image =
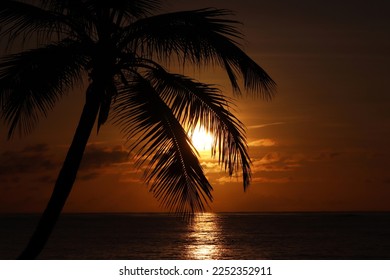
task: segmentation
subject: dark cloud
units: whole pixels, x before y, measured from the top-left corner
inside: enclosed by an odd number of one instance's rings
[[[383,180],[383,184],[388,185],[390,185],[390,178],[386,178]]]
[[[264,171],[262,172],[279,172],[292,171],[300,167],[304,159],[302,156],[288,155],[281,155],[283,153],[275,152],[265,154],[262,158],[253,160],[253,173]]]
[[[4,152],[0,155],[0,177],[5,176],[18,175],[22,174],[39,172],[41,171],[52,170],[58,167],[58,162],[53,161],[53,156],[49,153],[49,149],[47,144],[40,144],[32,146],[28,146],[21,150],[17,151],[13,151],[9,150]]]
[[[97,145],[89,145],[86,150],[82,161],[80,169],[82,170],[86,170],[106,167],[110,166],[114,164],[123,163],[128,161],[128,151],[124,150],[121,146],[111,147],[101,147]]]
[[[29,145],[18,150],[8,150],[0,154],[0,181],[3,189],[8,185],[23,182],[27,180],[31,180],[30,182],[42,184],[54,184],[58,170],[61,166],[62,162],[56,158],[49,145],[43,143],[33,145]],[[113,147],[105,147],[97,145],[89,145],[85,151],[82,163],[79,172],[78,179],[83,180],[91,180],[96,178],[102,173],[96,170],[123,163],[128,161],[128,152],[119,146]]]
[[[49,149],[49,148],[48,144],[44,143],[39,143],[41,144],[30,145],[25,147],[22,151],[22,153],[44,153],[48,151]]]

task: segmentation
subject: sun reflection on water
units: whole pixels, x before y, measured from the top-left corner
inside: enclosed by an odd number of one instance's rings
[[[213,213],[205,213],[197,215],[190,227],[188,237],[189,243],[186,247],[187,259],[220,259],[224,250],[221,240],[221,231],[217,215]]]

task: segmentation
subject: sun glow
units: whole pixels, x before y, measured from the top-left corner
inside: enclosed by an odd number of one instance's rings
[[[191,139],[194,146],[198,151],[198,152],[205,151],[210,151],[213,143],[213,136],[202,127],[201,126],[197,126],[191,136]]]

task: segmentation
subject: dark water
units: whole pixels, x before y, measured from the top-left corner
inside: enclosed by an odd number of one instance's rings
[[[230,213],[211,213],[200,216],[191,224],[177,217],[166,214],[71,214],[63,215],[41,257],[43,259],[276,259],[390,259],[390,213]],[[16,257],[27,241],[39,217],[32,215],[1,215],[0,220],[0,259],[12,259]]]

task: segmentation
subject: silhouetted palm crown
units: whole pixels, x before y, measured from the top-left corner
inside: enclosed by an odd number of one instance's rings
[[[169,209],[182,212],[202,211],[211,197],[212,188],[205,175],[188,135],[199,124],[214,135],[213,153],[229,174],[242,173],[244,189],[249,185],[251,177],[250,164],[243,125],[229,110],[231,103],[216,87],[196,81],[183,75],[169,72],[164,66],[170,61],[174,60],[182,64],[220,66],[225,69],[235,94],[241,95],[238,78],[242,78],[244,87],[252,95],[269,99],[273,95],[274,83],[264,70],[243,52],[236,41],[242,37],[235,27],[237,22],[225,18],[231,14],[228,10],[208,9],[153,15],[159,8],[161,1],[153,0],[68,1],[42,0],[37,6],[16,1],[0,1],[0,20],[3,38],[8,34],[9,43],[20,37],[26,40],[37,37],[41,44],[36,48],[3,57],[0,64],[0,95],[1,117],[9,128],[9,138],[16,132],[23,134],[30,132],[41,116],[47,116],[49,110],[71,89],[88,78],[86,103],[97,104],[96,116],[98,129],[106,122],[109,116],[113,123],[119,125],[129,140],[132,153],[138,164],[145,166],[145,178],[155,196]]]

